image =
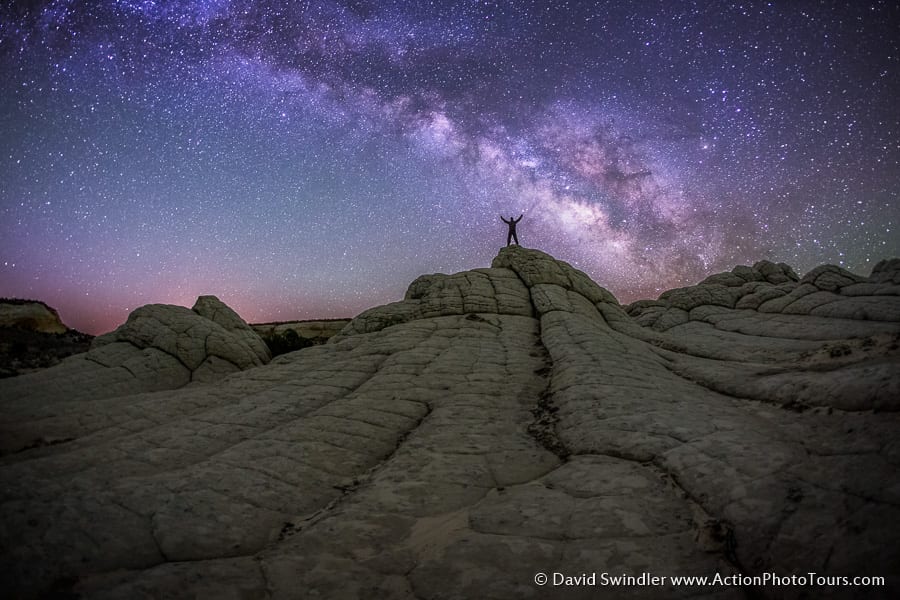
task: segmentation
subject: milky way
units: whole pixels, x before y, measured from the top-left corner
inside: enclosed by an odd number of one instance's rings
[[[4,2],[0,20],[0,296],[38,298],[59,309],[66,324],[92,333],[112,329],[140,304],[156,302],[190,305],[198,294],[216,294],[251,322],[345,316],[401,297],[410,280],[423,273],[450,272],[487,266],[507,237],[500,215],[518,216],[520,242],[572,263],[627,303],[760,259],[789,262],[798,272],[829,262],[866,275],[878,259],[900,254],[900,109],[899,10],[895,2],[410,2],[87,1]]]

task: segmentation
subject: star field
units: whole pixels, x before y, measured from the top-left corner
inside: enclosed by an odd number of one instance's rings
[[[900,109],[900,9],[895,2],[487,2],[144,0],[6,2],[0,18],[0,295],[41,299],[58,309],[67,325],[93,333],[111,330],[135,307],[152,302],[190,305],[199,294],[216,294],[250,322],[352,316],[366,308],[401,298],[409,282],[420,274],[486,267],[507,237],[499,215],[525,215],[517,230],[522,243],[573,263],[625,303],[698,281],[709,274],[763,259],[789,262],[800,274],[821,263],[834,263],[866,276],[879,259],[900,254]]]

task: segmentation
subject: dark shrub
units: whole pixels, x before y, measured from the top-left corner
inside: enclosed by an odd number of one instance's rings
[[[291,329],[287,329],[282,334],[274,334],[270,337],[264,338],[273,356],[276,356],[314,345],[314,341],[299,336],[295,330]]]

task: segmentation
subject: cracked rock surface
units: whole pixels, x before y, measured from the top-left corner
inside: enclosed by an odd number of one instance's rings
[[[227,374],[267,364],[271,357],[266,344],[233,310],[213,296],[200,296],[192,309],[171,305],[151,304],[137,309],[129,315],[127,322],[112,332],[95,338],[88,352],[71,356],[54,368],[5,380],[0,387],[0,454],[18,450],[29,444],[46,445],[112,427],[120,417],[117,411],[92,411],[84,409],[90,402],[105,399],[122,399],[139,393],[180,388],[192,382],[215,382]],[[131,411],[129,399],[118,411]]]
[[[688,587],[538,587],[536,572],[684,575],[795,573],[886,576],[888,587],[863,589],[868,597],[894,597],[900,560],[900,297],[900,260],[883,261],[868,278],[823,266],[800,278],[787,265],[762,262],[626,307],[578,270],[541,252],[514,246],[502,249],[490,268],[417,278],[402,301],[363,312],[328,343],[271,359],[251,329],[221,302],[201,298],[194,310],[145,306],[82,358],[36,374],[0,381],[3,451],[0,461],[0,573],[13,598],[66,593],[88,598],[741,598],[859,597],[861,588]]]

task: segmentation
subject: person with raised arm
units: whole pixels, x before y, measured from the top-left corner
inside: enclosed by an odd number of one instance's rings
[[[500,217],[502,221],[508,225],[507,247],[511,244],[511,241],[514,241],[516,245],[520,245],[519,244],[516,231],[516,224],[522,219],[523,215],[522,213],[518,218],[514,219],[512,217],[508,220],[501,215]]]

